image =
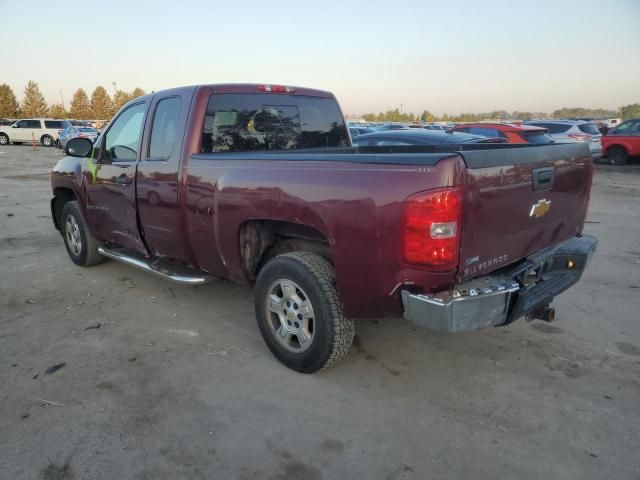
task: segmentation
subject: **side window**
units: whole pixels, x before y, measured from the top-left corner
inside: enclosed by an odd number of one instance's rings
[[[633,122],[629,121],[622,123],[615,128],[615,131],[611,132],[612,133],[618,135],[623,135],[628,134],[633,124]]]
[[[41,124],[40,120],[27,120],[27,127],[25,128],[39,129],[41,128]]]
[[[18,122],[17,123],[17,128],[28,128],[28,121],[26,120],[22,120]]]
[[[144,115],[146,107],[144,103],[139,103],[128,108],[119,115],[111,125],[111,127],[107,132],[103,142],[103,148],[101,154],[101,160],[106,162],[113,161],[136,161],[140,144]]]
[[[411,145],[413,144],[404,141],[391,139],[380,139],[382,140],[378,140],[375,144],[377,146],[406,146]]]
[[[170,157],[176,142],[178,127],[178,122],[181,110],[181,99],[178,97],[173,97],[160,100],[156,108],[152,126],[150,144],[147,159],[152,160],[166,160]]]

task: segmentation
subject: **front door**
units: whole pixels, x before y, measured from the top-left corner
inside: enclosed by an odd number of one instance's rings
[[[140,155],[143,124],[147,103],[143,101],[129,106],[113,120],[108,129],[98,140],[94,149],[93,158],[87,160],[88,166],[85,172],[86,176],[87,221],[92,232],[100,240],[131,249],[143,254],[147,253],[139,233],[136,214],[135,182],[136,168]]]
[[[30,120],[21,120],[17,122],[16,126],[12,128],[12,131],[10,137],[10,141],[23,142],[32,141],[32,135],[35,131],[33,127],[36,121]]]

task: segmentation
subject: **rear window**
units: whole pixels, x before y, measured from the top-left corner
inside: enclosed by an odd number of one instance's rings
[[[494,128],[480,127],[472,127],[468,129],[468,133],[487,137],[498,137],[501,135],[500,134],[498,130]]]
[[[551,143],[554,141],[546,132],[533,131],[531,132],[525,132],[519,133],[524,139],[527,143],[538,144],[546,144]]]
[[[260,150],[281,150],[315,148],[340,147],[350,145],[346,126],[334,99],[265,93],[267,94],[215,94],[210,96],[204,124],[201,152],[205,153],[218,152],[236,152]]]
[[[67,121],[57,120],[46,120],[44,121],[45,125],[45,128],[50,129],[64,129],[72,125],[71,124],[71,123]]]
[[[598,129],[594,124],[590,123],[586,123],[584,124],[578,125],[578,128],[583,132],[592,135],[600,135],[600,131]]]
[[[572,125],[567,124],[547,123],[530,123],[530,125],[538,126],[539,127],[546,128],[550,134],[559,134],[564,133],[571,129]]]

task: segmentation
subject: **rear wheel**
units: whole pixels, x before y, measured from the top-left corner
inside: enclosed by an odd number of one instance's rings
[[[46,147],[50,147],[53,146],[54,142],[54,138],[49,135],[43,135],[40,140],[42,145]]]
[[[0,133],[0,145],[8,145],[10,141],[8,136],[4,133]]]
[[[607,157],[610,163],[614,165],[625,165],[628,160],[628,153],[624,147],[615,146],[610,148],[607,152]]]
[[[89,230],[76,201],[69,201],[63,207],[59,223],[69,257],[76,265],[83,266],[90,266],[103,262],[103,257],[98,252],[98,248],[100,244],[93,236]]]
[[[263,337],[274,356],[289,368],[304,373],[312,373],[336,363],[348,353],[354,337],[354,322],[344,316],[342,303],[335,285],[335,271],[330,263],[319,255],[307,252],[295,252],[278,256],[269,261],[260,272],[255,287],[255,308],[257,321]]]

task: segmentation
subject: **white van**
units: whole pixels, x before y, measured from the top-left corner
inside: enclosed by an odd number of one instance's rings
[[[31,142],[33,138],[38,142],[44,146],[49,147],[54,145],[60,131],[70,126],[70,122],[65,120],[40,118],[19,120],[11,125],[0,127],[0,145],[8,145],[9,143],[20,144],[24,142]]]

